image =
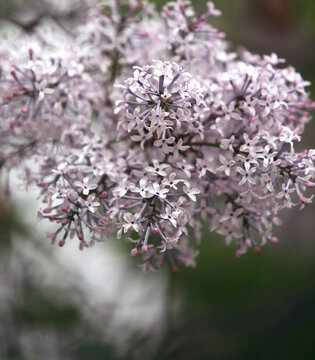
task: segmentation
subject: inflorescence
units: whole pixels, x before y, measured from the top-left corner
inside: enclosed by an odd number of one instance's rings
[[[38,216],[57,223],[56,231],[47,236],[62,247],[70,238],[77,237],[81,250],[111,236],[125,236],[133,245],[130,256],[142,255],[142,264],[145,269],[159,268],[166,261],[176,273],[178,264],[193,265],[202,229],[209,229],[223,235],[228,245],[234,238],[237,258],[251,248],[259,254],[261,245],[279,241],[272,233],[273,225],[280,225],[279,210],[297,205],[302,208],[310,203],[313,197],[307,190],[315,187],[315,150],[296,152],[293,145],[300,140],[305,125],[310,119],[309,110],[315,108],[304,88],[309,84],[291,67],[285,67],[275,54],[261,57],[246,51],[238,54],[229,51],[224,35],[206,21],[221,14],[210,1],[205,14],[196,15],[189,0],[170,1],[158,14],[150,3],[135,0],[117,1],[108,0],[93,7],[86,19],[86,23],[73,27],[68,46],[42,44],[35,35],[27,37],[28,53],[13,51],[5,40],[0,44],[1,66],[1,97],[0,166],[5,182],[5,192],[10,193],[9,173],[15,167],[23,169],[24,182],[38,185],[43,204]],[[25,44],[26,39],[20,34],[20,42]]]

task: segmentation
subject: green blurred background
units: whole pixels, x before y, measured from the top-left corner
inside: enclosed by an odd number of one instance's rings
[[[314,281],[315,237],[315,217],[314,204],[301,212],[295,209],[283,214],[284,225],[276,231],[281,244],[265,246],[260,255],[250,252],[239,260],[235,259],[233,245],[227,247],[221,238],[205,231],[195,269],[181,269],[178,275],[170,275],[166,269],[158,273],[142,273],[128,257],[127,244],[120,243],[102,244],[79,255],[79,251],[51,248],[40,229],[31,227],[25,219],[29,201],[12,200],[1,197],[0,214],[0,359],[44,360],[49,359],[154,359],[158,360],[213,359],[217,360],[240,359],[314,359],[315,321],[314,311],[315,297]],[[233,47],[243,46],[256,53],[276,53],[299,70],[305,79],[312,81],[311,93],[315,93],[314,41],[315,37],[315,0],[216,0],[215,4],[224,14],[212,23],[225,32]],[[0,1],[1,17],[18,15],[21,8],[38,10],[40,2],[36,1]],[[88,252],[113,256],[111,260],[100,264],[93,274],[98,276],[96,282],[85,278],[83,274],[91,270],[93,258]],[[300,149],[314,146],[314,122],[307,127]],[[115,322],[131,317],[128,326],[118,326]],[[198,9],[204,9],[204,1],[193,1]],[[80,264],[69,265],[75,256],[80,256]],[[111,300],[94,300],[101,297],[105,291]],[[117,291],[117,285],[109,286],[111,278],[120,283]],[[135,324],[146,321],[150,326],[142,327]],[[128,300],[137,295],[137,300],[134,304]],[[165,1],[156,1],[159,8]],[[151,308],[157,302],[158,311]]]

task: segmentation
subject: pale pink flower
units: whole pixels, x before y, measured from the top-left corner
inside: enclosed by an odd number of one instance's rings
[[[167,220],[171,222],[174,227],[178,226],[177,225],[176,219],[178,218],[179,213],[177,211],[173,211],[171,207],[168,204],[165,209],[165,213],[163,214],[161,214],[161,218]]]
[[[146,167],[145,170],[150,174],[156,174],[161,176],[165,176],[168,174],[163,170],[169,167],[169,165],[165,164],[160,164],[158,160],[153,160],[153,165],[151,166]]]
[[[170,191],[162,185],[161,187],[160,184],[156,182],[155,181],[152,185],[152,186],[149,187],[148,192],[152,198],[152,196],[156,196],[162,199],[164,199],[166,198],[166,194]]]
[[[239,167],[238,166],[236,170],[242,175],[242,178],[240,182],[239,183],[240,186],[246,183],[254,185],[256,184],[256,181],[251,176],[256,170],[256,168],[254,167],[250,168],[250,164],[249,163],[245,163],[244,165],[245,169]]]

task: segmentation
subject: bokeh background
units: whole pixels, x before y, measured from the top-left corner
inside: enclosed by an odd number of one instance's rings
[[[284,226],[276,230],[281,243],[266,246],[260,255],[250,252],[239,260],[235,259],[233,245],[227,247],[222,238],[205,230],[196,269],[181,269],[178,275],[169,274],[166,269],[157,273],[143,273],[128,256],[128,244],[112,240],[80,253],[75,244],[70,243],[62,249],[50,246],[45,236],[47,224],[36,224],[36,192],[25,193],[13,176],[14,185],[11,198],[0,197],[0,360],[58,360],[145,359],[160,360],[213,359],[217,360],[248,359],[315,359],[315,286],[314,275],[315,245],[315,208],[313,204],[301,212],[295,209],[283,214]],[[233,48],[245,47],[253,52],[269,54],[275,52],[299,70],[305,79],[312,81],[311,92],[315,95],[315,0],[215,0],[215,4],[224,14],[212,23],[226,34]],[[0,32],[16,31],[15,19],[28,26],[41,13],[43,22],[48,11],[47,4],[39,0],[0,0]],[[300,149],[315,147],[315,120],[307,128]],[[205,1],[194,1],[197,8],[202,9]],[[165,1],[156,1],[159,8]],[[82,9],[80,1],[76,1],[78,8]]]

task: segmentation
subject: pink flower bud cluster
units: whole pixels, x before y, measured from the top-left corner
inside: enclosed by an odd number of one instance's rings
[[[305,125],[310,119],[309,110],[315,108],[304,88],[309,84],[291,67],[278,66],[285,61],[274,54],[262,57],[248,52],[237,54],[230,51],[223,35],[206,21],[221,14],[210,1],[204,14],[196,15],[189,1],[172,1],[163,8],[161,15],[144,1],[121,1],[108,1],[91,10],[85,24],[76,28],[75,43],[62,57],[53,56],[50,48],[43,47],[41,54],[30,49],[28,58],[15,58],[0,46],[5,61],[1,65],[2,80],[0,85],[1,97],[0,165],[2,172],[8,175],[11,168],[24,163],[26,184],[35,183],[39,188],[43,203],[38,215],[57,224],[56,231],[47,235],[61,246],[74,236],[82,249],[111,236],[124,237],[134,244],[130,256],[142,255],[142,264],[145,269],[160,268],[166,261],[175,273],[179,264],[194,266],[202,231],[215,231],[223,236],[227,244],[235,241],[237,259],[250,248],[258,254],[262,244],[279,242],[273,234],[273,225],[281,224],[279,210],[297,205],[303,208],[313,200],[315,150],[295,152],[295,143],[300,141]],[[37,166],[30,166],[31,158]]]

